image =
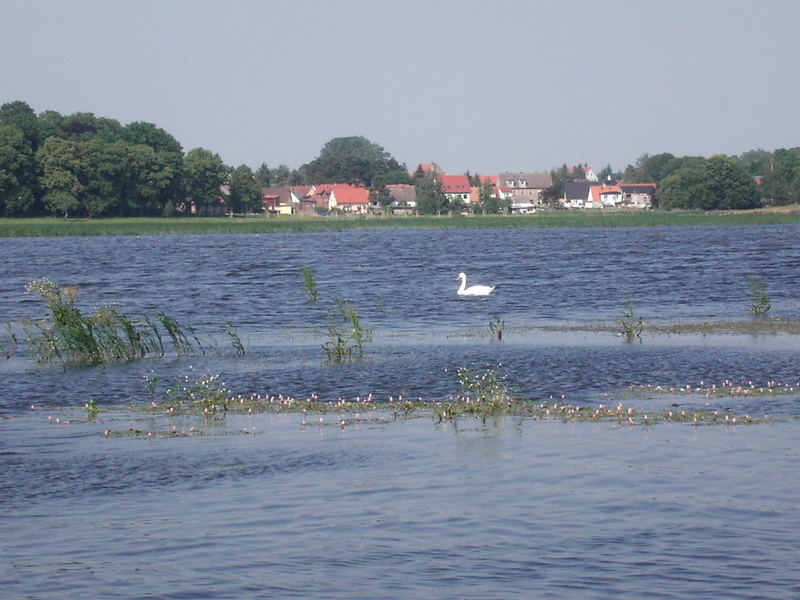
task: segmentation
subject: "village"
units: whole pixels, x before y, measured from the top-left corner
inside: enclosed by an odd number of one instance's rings
[[[542,208],[585,209],[615,209],[646,210],[654,207],[656,183],[620,183],[609,178],[601,182],[591,167],[583,167],[583,177],[564,184],[562,194],[554,199],[546,193],[554,187],[552,174],[545,172],[526,172],[476,176],[448,174],[435,163],[419,164],[414,176],[432,176],[451,206],[459,207],[460,211],[467,214],[475,212],[481,205],[482,194],[500,201],[511,214],[532,214]],[[384,205],[376,201],[368,188],[349,184],[325,184],[270,187],[262,188],[262,200],[265,212],[275,215],[306,215],[339,213],[363,215],[376,212],[389,212],[395,214],[415,214],[417,206],[417,186],[413,184],[390,184],[385,186],[388,193],[389,203]]]

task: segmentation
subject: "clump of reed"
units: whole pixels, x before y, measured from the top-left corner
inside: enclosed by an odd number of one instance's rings
[[[363,359],[364,346],[372,341],[373,330],[362,324],[360,315],[353,305],[348,301],[335,297],[333,307],[328,309],[325,330],[327,334],[327,341],[321,345],[328,361],[334,363],[340,363]],[[302,270],[305,288],[311,302],[317,302],[319,298],[319,293],[313,271],[310,266],[303,266]]]
[[[489,329],[492,336],[498,341],[502,341],[505,326],[504,322],[499,315],[494,315],[492,319],[489,323]]]
[[[314,302],[318,300],[319,295],[314,273],[311,267],[304,265],[302,269],[304,282],[305,287],[309,297],[309,301]]]
[[[637,339],[641,342],[641,336],[644,326],[642,318],[636,316],[634,312],[632,300],[629,298],[627,302],[626,309],[622,317],[619,322],[622,328],[623,335],[627,343],[631,343]]]
[[[335,298],[336,308],[329,310],[326,328],[328,340],[321,345],[329,362],[339,363],[363,358],[364,345],[372,341],[372,329],[365,327],[361,322],[360,315],[350,302]]]
[[[752,275],[748,275],[747,277],[751,293],[751,304],[748,310],[753,316],[763,316],[767,314],[771,308],[771,303],[769,297],[766,292],[766,286],[762,280]]]
[[[171,341],[172,351],[179,356],[206,352],[195,330],[189,327],[185,330],[176,320],[162,311],[154,319],[147,317],[138,321],[111,307],[100,307],[92,315],[85,315],[75,303],[78,293],[77,287],[62,287],[46,278],[31,281],[26,287],[26,292],[40,295],[49,309],[49,314],[40,320],[24,319],[21,323],[25,332],[24,340],[34,359],[42,363],[57,362],[74,365],[93,365],[120,362],[132,362],[146,357],[164,356],[168,349],[164,341]],[[244,347],[234,327],[229,322],[227,331],[237,356],[244,354]]]

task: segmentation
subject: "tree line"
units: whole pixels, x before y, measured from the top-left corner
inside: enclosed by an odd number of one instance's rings
[[[14,101],[0,106],[0,214],[7,216],[57,215],[66,216],[167,216],[192,210],[200,214],[213,214],[221,211],[239,213],[262,210],[261,187],[345,182],[369,188],[373,202],[387,207],[391,200],[386,185],[403,183],[417,186],[417,213],[441,214],[466,208],[447,198],[435,174],[409,171],[380,146],[361,136],[330,139],[315,159],[294,170],[284,165],[271,168],[264,163],[254,171],[248,165],[226,166],[217,153],[198,147],[185,153],[178,140],[152,123],[136,122],[124,125],[115,120],[85,112],[63,115],[50,109],[37,115],[24,101]],[[662,208],[703,209],[743,209],[800,202],[800,147],[773,151],[754,150],[737,157],[676,157],[671,154],[643,155],[621,173],[614,173],[609,165],[599,173],[601,179],[609,177],[629,183],[644,182],[658,184],[657,205]],[[582,164],[569,169],[566,165],[552,171],[554,186],[543,194],[554,206],[562,195],[564,183],[583,177]],[[486,213],[508,212],[510,201],[493,197],[491,186],[470,175],[481,196],[476,210]]]

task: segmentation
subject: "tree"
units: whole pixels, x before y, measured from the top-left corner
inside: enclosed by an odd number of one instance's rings
[[[760,203],[755,185],[744,166],[735,159],[722,155],[716,155],[695,166],[685,167],[666,177],[661,183],[659,190],[659,203],[664,208],[700,209],[705,210],[728,210],[757,208]]]
[[[262,207],[261,200],[261,187],[258,183],[255,176],[250,168],[245,165],[241,165],[231,172],[230,183],[230,193],[228,201],[230,210],[235,213],[254,212]]]
[[[41,135],[39,122],[33,110],[27,103],[20,101],[14,101],[0,106],[0,123],[15,127],[20,130],[32,153],[38,149],[44,139]]]
[[[0,211],[6,216],[19,216],[31,212],[35,201],[36,171],[36,163],[29,143],[20,129],[14,126],[0,123]]]
[[[386,185],[382,175],[377,175],[373,181],[373,185],[370,189],[370,202],[373,204],[378,204],[384,209],[391,205],[392,200],[390,192]]]
[[[262,163],[255,172],[254,175],[259,186],[262,187],[269,187],[271,184],[271,172],[266,163]]]
[[[427,174],[423,177],[416,180],[417,210],[419,214],[445,214],[450,208],[448,197],[444,194],[440,181],[433,173]]]
[[[763,173],[762,195],[770,204],[782,205],[800,202],[800,149],[778,149],[771,156],[763,158],[765,163]]]
[[[218,204],[222,194],[220,188],[225,182],[228,172],[219,156],[211,151],[201,148],[196,148],[189,151],[184,158],[183,162],[186,192],[198,211],[203,212]]]
[[[383,177],[384,184],[407,183],[411,181],[406,169],[402,166],[382,147],[361,136],[335,138],[327,142],[316,159],[304,165],[300,169],[308,183],[348,183],[372,187],[375,178],[379,175]]]
[[[81,182],[81,171],[84,167],[79,146],[77,142],[49,136],[37,153],[37,160],[42,170],[41,184],[44,191],[44,202],[46,207],[53,212],[62,214],[66,218],[80,209],[82,200],[85,194],[85,187]]]

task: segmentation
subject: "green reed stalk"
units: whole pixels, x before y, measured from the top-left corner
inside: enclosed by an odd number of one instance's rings
[[[641,342],[641,335],[644,325],[641,317],[637,318],[634,312],[632,300],[629,298],[627,302],[627,307],[622,319],[620,319],[620,322],[626,342],[631,343],[638,338]]]
[[[762,280],[752,275],[747,276],[751,292],[751,305],[748,310],[752,314],[756,316],[763,316],[767,314],[771,307],[771,303],[766,291],[766,286]]]
[[[304,284],[310,301],[315,303],[318,299],[318,291],[313,270],[308,266],[303,266],[302,270],[303,272]]]

